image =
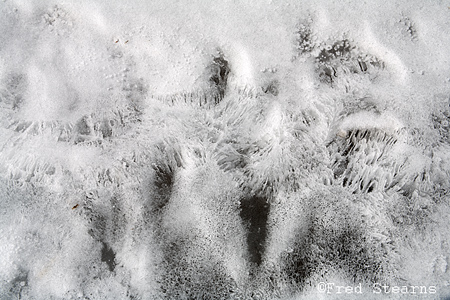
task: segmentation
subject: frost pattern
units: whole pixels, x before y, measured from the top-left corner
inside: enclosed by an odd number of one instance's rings
[[[6,0],[0,8],[0,148],[0,299],[304,299],[323,297],[316,286],[321,282],[362,286],[370,294],[374,282],[395,286],[436,286],[438,298],[448,297],[450,152],[448,64],[441,63],[450,46],[448,22],[438,2],[426,8],[419,3],[363,7],[355,1],[345,5],[312,1],[259,4],[193,3],[188,8],[176,2],[122,4],[120,9],[101,1],[79,4]]]

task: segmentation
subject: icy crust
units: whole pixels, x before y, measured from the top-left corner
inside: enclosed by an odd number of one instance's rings
[[[400,2],[393,4],[330,3],[326,1],[239,4],[195,2],[189,5],[174,1],[112,5],[106,2],[56,3],[48,1],[2,1],[0,25],[0,125],[0,299],[316,299],[323,296],[317,286],[322,282],[355,286],[361,283],[365,295],[344,295],[357,298],[412,296],[410,287],[407,295],[372,294],[374,284],[427,288],[421,297],[444,298],[449,295],[449,173],[450,167],[448,66],[445,62],[450,44],[447,8],[441,4]],[[325,296],[340,299],[342,294],[333,293]]]

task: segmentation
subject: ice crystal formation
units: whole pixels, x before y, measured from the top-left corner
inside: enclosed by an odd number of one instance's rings
[[[365,293],[345,296],[363,299],[412,296],[411,287],[402,294],[373,293],[375,284],[426,288],[417,296],[434,299],[450,295],[448,263],[450,258],[449,202],[450,174],[450,70],[449,66],[450,28],[448,7],[438,1],[398,1],[394,4],[318,1],[205,2],[153,1],[116,2],[102,1],[79,2],[1,0],[0,8],[0,299],[293,299],[340,298],[340,293],[321,294],[320,282],[363,287]]]

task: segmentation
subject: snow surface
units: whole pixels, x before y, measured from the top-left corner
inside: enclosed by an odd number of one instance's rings
[[[450,3],[446,1],[213,1],[86,1],[0,0],[0,299],[318,299],[341,298],[343,294],[321,294],[318,287],[321,282],[364,287],[365,294],[344,295],[351,298],[419,297],[437,299],[450,295],[450,193]],[[426,294],[373,294],[373,283],[426,287]]]

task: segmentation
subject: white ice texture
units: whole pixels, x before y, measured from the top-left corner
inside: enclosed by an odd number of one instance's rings
[[[344,295],[319,293],[317,286],[321,281],[354,286],[361,283],[368,294],[346,296],[367,299],[378,295],[369,293],[374,282],[394,286],[423,286],[428,290],[419,297],[444,298],[450,294],[450,131],[450,4],[446,1],[274,1],[82,1],[0,0],[0,299],[297,299],[338,298]],[[413,296],[390,293],[379,297]]]

